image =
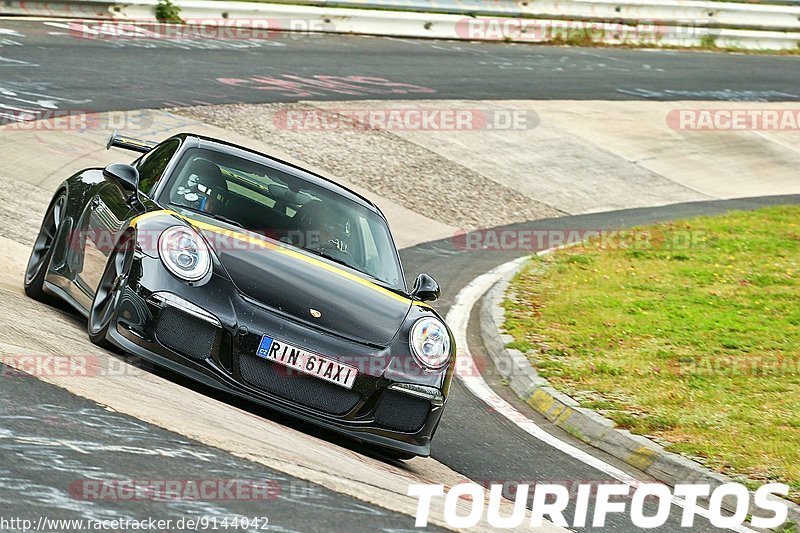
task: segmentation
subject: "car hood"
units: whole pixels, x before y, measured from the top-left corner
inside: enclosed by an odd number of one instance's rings
[[[384,346],[388,345],[399,329],[412,303],[410,299],[382,287],[336,264],[273,241],[250,238],[246,239],[245,246],[220,246],[212,237],[209,242],[233,282],[241,293],[278,312],[285,314],[314,328],[362,343]],[[210,238],[207,228],[204,232]]]

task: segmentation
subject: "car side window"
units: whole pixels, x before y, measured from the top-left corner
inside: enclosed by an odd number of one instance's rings
[[[162,176],[168,164],[180,145],[180,140],[176,139],[171,139],[158,146],[144,156],[136,166],[139,172],[140,190],[146,194],[150,195],[158,181]]]

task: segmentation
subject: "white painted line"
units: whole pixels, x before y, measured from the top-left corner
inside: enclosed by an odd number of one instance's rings
[[[38,67],[39,65],[20,60],[11,59],[0,56],[0,67]]]
[[[4,97],[10,99],[32,104],[50,109],[58,109],[56,102],[65,102],[71,104],[81,104],[93,102],[91,99],[84,99],[78,100],[61,97],[50,94],[45,94],[38,92],[34,92],[24,89],[17,89],[19,88],[9,89],[0,85],[0,97]],[[39,97],[40,99],[33,101],[20,98],[18,97],[23,96]]]
[[[12,105],[7,105],[0,102],[0,109],[4,109],[14,111],[18,111],[22,113],[18,116],[28,121],[27,114],[29,114],[31,118],[35,118],[36,114],[34,110],[26,108],[17,107]]]
[[[0,118],[5,118],[18,122],[26,122],[26,119],[13,115],[2,112],[0,112]],[[31,121],[34,117],[33,114],[32,116],[31,114]]]
[[[623,483],[635,487],[642,482],[618,468],[556,437],[545,431],[493,391],[483,378],[471,354],[467,341],[467,328],[472,309],[484,294],[507,274],[526,261],[526,256],[499,266],[492,270],[475,278],[457,294],[455,302],[447,314],[446,320],[454,335],[460,361],[456,375],[472,394],[527,433],[563,453]],[[752,530],[743,525],[729,528],[738,533],[756,533]],[[710,517],[707,510],[697,506],[696,514],[705,518]],[[683,498],[673,497],[672,501],[676,506],[684,508]]]

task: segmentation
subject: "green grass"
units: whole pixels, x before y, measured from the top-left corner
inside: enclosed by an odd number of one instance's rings
[[[590,243],[537,259],[517,276],[506,304],[506,327],[515,339],[515,346],[527,352],[532,363],[554,386],[614,420],[621,427],[668,443],[668,449],[696,459],[717,471],[747,479],[749,483],[776,481],[790,484],[790,498],[800,502],[800,206],[767,209],[642,228],[651,245],[621,249]]]
[[[159,22],[170,23],[176,23],[180,24],[184,22],[181,16],[181,8],[170,1],[172,0],[160,0],[155,9],[156,18]]]
[[[715,50],[718,48],[716,43],[717,35],[707,34],[703,35],[700,41],[700,48],[710,50]]]

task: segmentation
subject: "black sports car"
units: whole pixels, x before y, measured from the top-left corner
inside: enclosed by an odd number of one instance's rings
[[[142,153],[132,165],[120,164],[84,170],[62,183],[51,201],[29,259],[23,287],[29,296],[44,301],[61,298],[87,317],[90,341],[103,346],[121,349],[212,386],[381,447],[396,457],[427,456],[445,405],[453,373],[455,348],[453,336],[439,315],[424,302],[437,299],[440,288],[430,276],[419,274],[410,292],[385,217],[372,202],[326,178],[283,161],[221,141],[190,134],[179,134],[158,144],[115,135],[108,144]]]

